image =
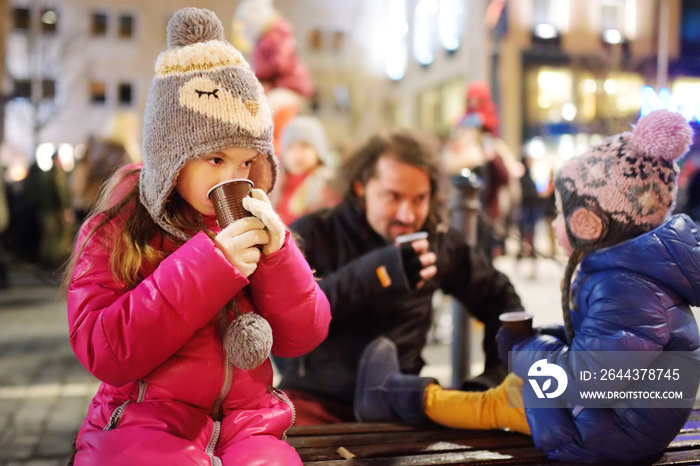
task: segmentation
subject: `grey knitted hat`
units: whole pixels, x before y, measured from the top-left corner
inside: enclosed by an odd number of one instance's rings
[[[301,115],[294,118],[284,127],[281,138],[282,140],[282,150],[286,151],[291,144],[297,141],[306,142],[314,148],[317,156],[321,162],[326,163],[327,157],[327,143],[323,127],[318,119],[314,117]]]
[[[274,186],[277,176],[277,162],[274,154],[272,113],[261,85],[240,52],[225,40],[222,24],[212,11],[195,8],[184,8],[174,14],[167,26],[168,49],[160,54],[155,65],[155,76],[150,87],[144,115],[143,156],[144,162],[140,177],[140,200],[158,225],[168,232],[182,239],[188,238],[185,233],[174,228],[165,220],[165,206],[176,182],[178,174],[187,161],[231,147],[245,147],[254,149],[265,155],[253,164],[249,177],[257,187],[269,193]]]
[[[613,136],[590,148],[585,153],[571,159],[561,167],[555,179],[555,186],[560,195],[570,241],[573,248],[589,250],[611,245],[657,227],[664,221],[672,210],[676,198],[678,165],[674,162],[687,152],[692,142],[692,129],[681,114],[665,110],[656,110],[642,117],[632,130]]]

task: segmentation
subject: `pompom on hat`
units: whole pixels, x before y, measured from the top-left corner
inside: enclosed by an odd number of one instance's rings
[[[269,193],[274,186],[277,176],[277,162],[274,154],[272,113],[261,85],[240,52],[225,40],[222,23],[212,11],[198,8],[184,8],[173,15],[167,26],[168,49],[160,54],[155,63],[155,75],[150,87],[144,116],[143,153],[144,164],[140,175],[141,201],[157,224],[169,233],[184,240],[187,235],[171,226],[166,219],[166,204],[175,186],[178,174],[186,162],[231,147],[245,147],[254,149],[263,154],[252,166],[249,177],[257,187]]]
[[[674,162],[687,152],[692,142],[692,129],[681,114],[664,110],[656,110],[642,117],[631,131],[613,136],[564,164],[556,176],[555,186],[561,198],[569,239],[574,250],[587,251],[614,244],[651,230],[661,224],[672,210],[676,198],[678,165]]]

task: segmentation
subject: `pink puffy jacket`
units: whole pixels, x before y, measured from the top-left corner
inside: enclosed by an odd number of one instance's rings
[[[80,362],[102,383],[90,406],[76,443],[78,450],[75,460],[76,465],[147,464],[187,465],[236,464],[288,465],[301,463],[294,449],[281,439],[294,420],[293,407],[282,392],[272,387],[273,372],[269,357],[261,366],[249,371],[239,370],[226,361],[222,340],[222,331],[233,317],[224,305],[235,296],[240,312],[258,312],[270,323],[274,340],[272,352],[282,357],[301,356],[314,348],[327,336],[330,314],[328,301],[318,286],[306,261],[287,232],[283,247],[277,252],[262,258],[249,280],[234,268],[206,234],[201,231],[173,252],[152,270],[147,270],[143,282],[128,291],[121,290],[109,270],[109,250],[105,245],[105,230],[120,227],[114,220],[91,237],[79,257],[67,298],[71,345]],[[87,230],[83,226],[78,244],[82,243]]]

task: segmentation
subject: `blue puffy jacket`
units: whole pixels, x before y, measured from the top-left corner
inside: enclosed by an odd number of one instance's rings
[[[684,215],[677,215],[650,232],[623,243],[588,254],[582,260],[572,287],[572,320],[575,338],[568,343],[562,329],[558,336],[540,334],[514,346],[512,355],[513,371],[525,380],[531,365],[543,358],[562,367],[570,374],[591,363],[576,351],[693,351],[691,358],[698,359],[700,340],[697,323],[689,307],[700,305],[700,231],[690,218]],[[528,408],[528,396],[524,397],[526,412],[535,445],[553,459],[565,461],[634,461],[661,452],[676,436],[689,416],[691,408],[667,408],[657,409],[626,407],[577,409],[569,403],[557,408]],[[569,376],[569,385],[578,383]]]

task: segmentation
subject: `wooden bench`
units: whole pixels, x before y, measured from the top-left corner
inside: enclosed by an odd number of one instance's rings
[[[288,442],[295,447],[305,465],[316,466],[349,465],[385,465],[398,466],[439,465],[475,465],[556,464],[561,465],[572,464],[551,461],[535,447],[530,437],[518,433],[502,431],[456,430],[434,427],[419,427],[388,423],[346,423],[331,425],[309,426],[293,426],[288,433]],[[656,465],[700,464],[700,409],[695,409],[684,428],[659,458],[646,464]]]

